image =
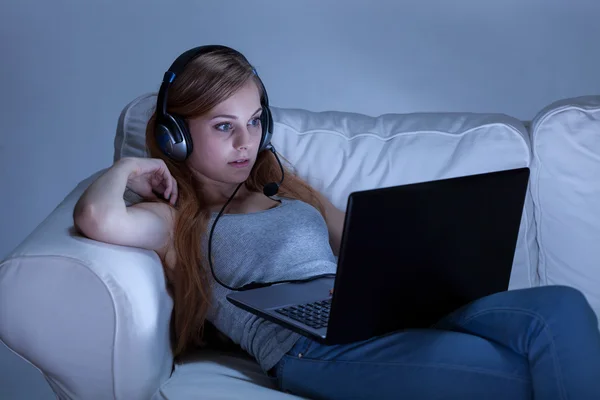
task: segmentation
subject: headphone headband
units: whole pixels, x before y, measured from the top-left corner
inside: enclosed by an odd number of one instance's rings
[[[174,61],[169,68],[164,74],[157,100],[157,110],[163,115],[167,115],[167,92],[172,83],[175,79],[185,68],[193,60],[203,54],[206,54],[216,50],[221,50],[228,49],[227,47],[219,45],[206,45],[197,47],[196,47],[186,51],[179,56]]]

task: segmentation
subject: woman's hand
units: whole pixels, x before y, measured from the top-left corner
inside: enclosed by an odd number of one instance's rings
[[[157,199],[161,197],[169,201],[171,205],[175,205],[177,200],[178,192],[177,183],[171,174],[163,160],[156,158],[139,158],[129,157],[119,160],[120,164],[125,166],[130,170],[126,185],[129,189],[145,199]]]

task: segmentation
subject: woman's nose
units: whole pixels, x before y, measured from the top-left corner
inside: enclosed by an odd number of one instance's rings
[[[247,128],[242,128],[244,129],[238,130],[235,140],[235,145],[234,143],[235,148],[242,150],[242,149],[246,149],[249,147],[250,143],[250,138],[251,136]]]

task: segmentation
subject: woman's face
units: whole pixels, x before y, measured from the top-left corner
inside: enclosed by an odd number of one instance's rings
[[[191,137],[194,144],[193,151],[187,161],[190,168],[196,173],[203,184],[208,185],[237,184],[247,179],[256,160],[262,132],[260,117],[262,110],[258,88],[253,81],[249,80],[242,88],[229,98],[219,104],[204,116],[190,120],[188,124]]]

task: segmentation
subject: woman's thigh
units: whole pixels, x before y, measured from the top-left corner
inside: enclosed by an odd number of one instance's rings
[[[279,386],[283,390],[313,399],[346,399],[350,398],[405,399],[526,399],[531,398],[531,385],[527,360],[504,347],[479,337],[463,333],[437,330],[408,330],[346,345],[324,346],[303,337],[276,367]]]

